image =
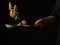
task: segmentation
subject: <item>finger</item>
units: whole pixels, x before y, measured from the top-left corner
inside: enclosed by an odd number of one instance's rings
[[[41,22],[43,20],[41,19],[38,20],[34,23],[37,24]]]

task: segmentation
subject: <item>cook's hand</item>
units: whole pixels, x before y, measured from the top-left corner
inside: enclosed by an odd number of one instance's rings
[[[51,23],[55,21],[55,17],[53,16],[50,16],[40,19],[37,20],[34,25],[36,26],[34,27],[41,27],[48,23]]]
[[[37,27],[41,27],[45,25],[46,23],[44,19],[39,19],[35,22],[34,26]]]

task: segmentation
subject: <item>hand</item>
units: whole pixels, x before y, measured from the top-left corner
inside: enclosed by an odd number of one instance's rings
[[[51,16],[46,17],[47,23],[51,23],[55,21],[56,21],[55,17],[51,15]]]
[[[48,23],[52,23],[52,22],[56,21],[54,16],[50,16],[40,19],[37,20],[34,25],[36,26],[34,27],[41,27]]]
[[[45,25],[46,23],[44,19],[39,19],[35,22],[34,26],[37,27],[41,27]]]

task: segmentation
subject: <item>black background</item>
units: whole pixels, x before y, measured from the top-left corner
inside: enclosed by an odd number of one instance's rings
[[[15,3],[18,6],[18,11],[19,11],[20,17],[22,18],[20,20],[26,19],[28,21],[29,24],[34,24],[34,23],[38,19],[48,16],[51,14],[51,11],[53,10],[54,4],[56,2],[54,0],[41,0],[41,1],[36,1],[36,0],[18,0],[18,1],[16,0],[3,1],[1,2],[1,8],[3,8],[1,9],[1,12],[3,12],[1,13],[2,15],[1,15],[2,17],[1,18],[5,19],[3,20],[6,23],[8,22],[9,23],[10,21],[9,21],[11,18],[9,17],[9,13],[6,12],[9,12],[9,10],[8,10],[8,2],[11,1],[14,6]],[[4,2],[2,3],[2,2]],[[3,14],[2,13],[3,13]],[[4,20],[5,20],[5,21]]]
[[[9,45],[14,44],[21,44],[21,43],[25,45],[26,44],[30,45],[29,44],[31,45],[32,43],[35,44],[39,44],[43,45],[44,44],[48,44],[49,41],[49,44],[53,44],[51,43],[55,44],[56,40],[57,31],[56,28],[56,24],[55,26],[56,22],[53,26],[52,23],[50,26],[50,23],[48,27],[47,25],[48,29],[47,28],[45,29],[44,27],[44,30],[39,32],[34,32],[36,33],[32,32],[34,33],[25,33],[27,32],[23,33],[19,32],[18,33],[12,32],[8,32],[3,34],[2,32],[2,40],[5,40],[3,41],[1,42],[6,42],[4,43]],[[20,0],[16,1],[18,0],[12,0],[14,1],[10,0],[12,3],[13,4],[17,4],[21,18],[21,20],[26,19],[29,23],[30,24],[34,24],[34,23],[37,19],[45,17],[50,15],[52,13],[50,12],[54,10],[53,9],[55,1],[56,0],[39,0],[41,1],[37,0]],[[2,25],[6,23],[8,23],[12,20],[10,20],[8,7],[9,1],[4,1],[6,0],[2,1],[0,5],[1,5],[0,10],[1,8],[1,17],[0,15],[1,19],[1,23]],[[54,30],[55,30],[55,31],[54,32]],[[50,43],[50,41],[51,41],[51,42]]]

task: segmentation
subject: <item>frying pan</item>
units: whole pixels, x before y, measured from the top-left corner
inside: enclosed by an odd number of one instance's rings
[[[32,27],[34,27],[34,25],[24,25],[20,27],[16,26],[18,25],[12,24],[5,24],[6,28],[9,30],[27,30],[31,28]]]

